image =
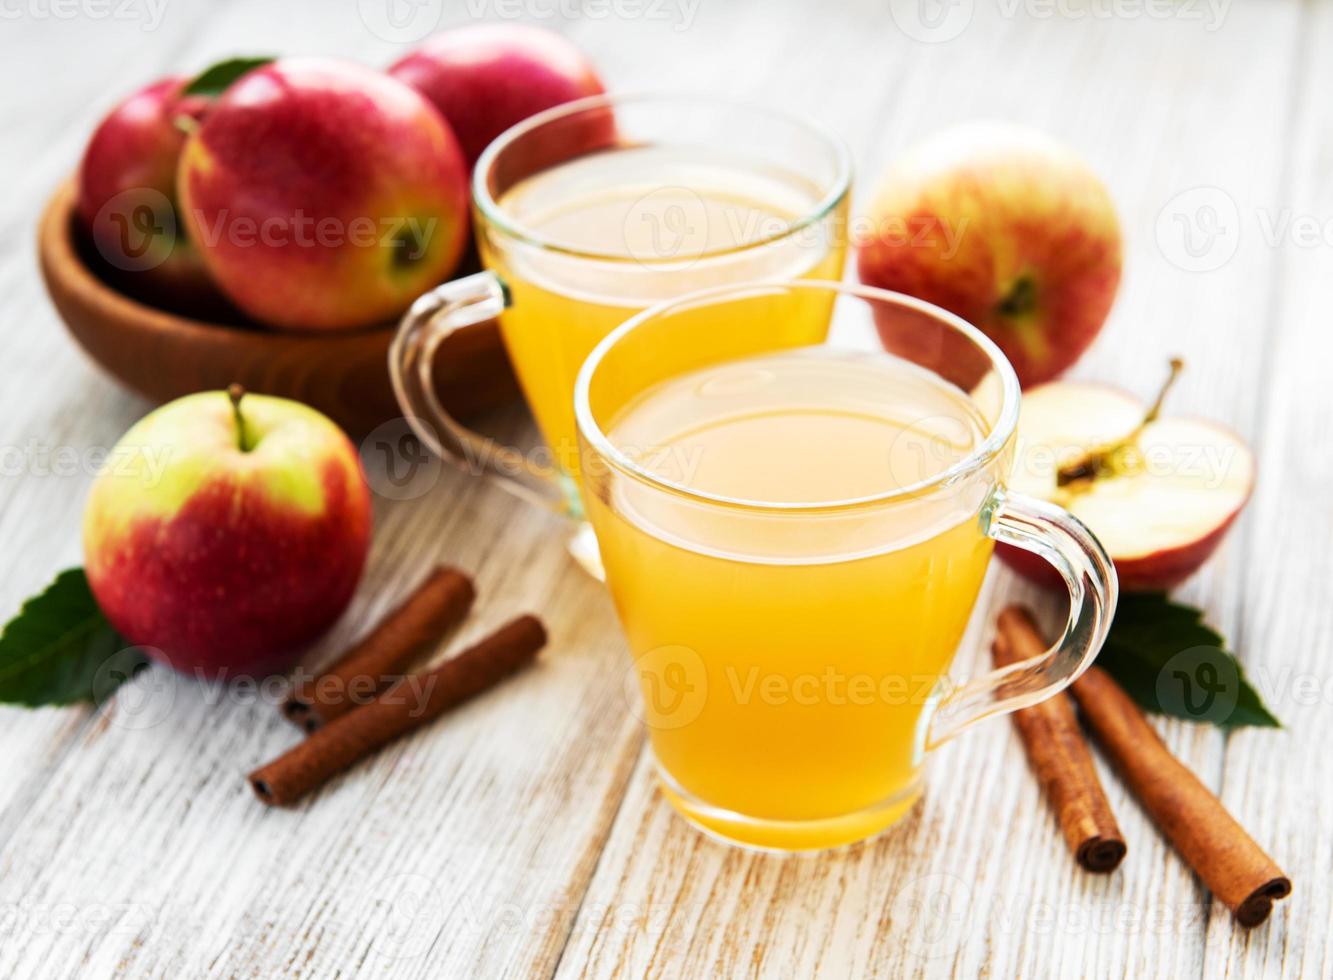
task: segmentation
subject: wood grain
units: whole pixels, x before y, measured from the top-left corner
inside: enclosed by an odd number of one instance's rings
[[[364,447],[378,494],[376,543],[366,583],[346,618],[311,656],[330,658],[439,560],[475,575],[481,597],[459,644],[517,613],[538,607],[553,635],[542,665],[393,748],[291,812],[270,812],[250,799],[243,774],[297,738],[270,703],[182,683],[155,671],[102,707],[0,713],[0,976],[68,977],[801,976],[1323,976],[1333,969],[1333,888],[1327,883],[1333,798],[1321,756],[1332,734],[1329,455],[1319,451],[1333,420],[1322,375],[1329,360],[1330,245],[1300,247],[1270,229],[1283,215],[1333,218],[1326,173],[1333,152],[1322,104],[1332,78],[1333,2],[1232,0],[1216,24],[1188,17],[1209,7],[1178,3],[1172,16],[1096,16],[1114,5],[974,3],[962,33],[936,44],[911,39],[893,18],[905,5],[859,0],[840,5],[702,0],[690,21],[575,13],[543,21],[589,50],[613,88],[725,91],[812,113],[849,141],[857,164],[859,212],[887,160],[930,130],[975,116],[1001,116],[1045,128],[1077,146],[1107,179],[1123,219],[1129,265],[1112,322],[1075,373],[1148,393],[1171,353],[1189,362],[1170,409],[1222,419],[1255,445],[1261,480],[1252,505],[1214,561],[1181,591],[1227,634],[1288,729],[1234,733],[1163,722],[1164,738],[1296,880],[1296,892],[1257,933],[1239,935],[1099,759],[1099,770],[1130,847],[1124,866],[1108,878],[1076,871],[1007,724],[971,731],[935,755],[926,800],[886,838],[815,858],[780,858],[727,849],[690,831],[661,800],[624,692],[623,648],[607,598],[561,552],[558,527],[461,474],[429,464],[406,486],[388,476],[377,444]],[[4,610],[79,558],[77,530],[94,448],[111,445],[149,403],[116,387],[70,344],[38,281],[30,238],[42,204],[75,163],[85,134],[123,89],[244,50],[327,53],[385,65],[408,47],[370,32],[354,4],[170,1],[159,23],[31,16],[6,21],[0,81],[8,92],[0,117],[12,153],[0,155],[0,308],[6,384],[0,386],[0,543],[11,560],[0,587]],[[1197,189],[1221,189],[1241,222],[1234,255],[1210,271],[1182,269],[1179,245],[1158,227]],[[994,610],[1020,600],[1051,617],[1054,605],[997,568],[961,649],[958,673],[982,669]],[[444,4],[443,24],[469,19],[469,5]],[[523,420],[503,417],[501,429],[526,433]]]
[[[1333,609],[1327,598],[1333,572],[1333,510],[1328,489],[1333,478],[1333,458],[1313,447],[1326,445],[1333,426],[1333,402],[1323,368],[1333,357],[1333,337],[1326,327],[1333,304],[1333,240],[1326,231],[1312,236],[1297,231],[1303,221],[1326,229],[1333,214],[1333,189],[1328,179],[1333,137],[1318,108],[1333,79],[1333,4],[1312,5],[1291,62],[1299,84],[1284,113],[1289,154],[1282,167],[1282,184],[1273,194],[1248,195],[1223,187],[1235,198],[1242,217],[1242,232],[1270,253],[1275,270],[1268,284],[1267,380],[1256,431],[1259,477],[1243,550],[1252,563],[1243,593],[1232,598],[1239,610],[1238,647],[1246,652],[1246,669],[1283,722],[1285,731],[1265,739],[1248,730],[1231,736],[1218,786],[1222,801],[1294,876],[1303,893],[1293,895],[1289,914],[1276,913],[1264,931],[1245,944],[1226,940],[1225,921],[1211,920],[1205,942],[1206,974],[1233,977],[1322,976],[1333,970],[1333,883],[1318,871],[1333,862],[1333,796],[1328,793],[1328,747],[1333,740]]]

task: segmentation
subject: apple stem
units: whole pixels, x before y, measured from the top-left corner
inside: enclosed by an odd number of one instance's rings
[[[1060,468],[1057,474],[1057,486],[1062,487],[1081,481],[1091,481],[1116,469],[1116,462],[1125,451],[1136,443],[1145,428],[1158,418],[1168,393],[1184,368],[1184,360],[1177,356],[1170,359],[1168,377],[1160,388],[1154,401],[1138,424],[1128,435],[1114,443],[1088,453],[1071,463]]]
[[[246,437],[245,422],[240,410],[240,403],[246,392],[243,386],[234,382],[228,386],[227,393],[230,400],[237,429],[237,436],[238,448],[243,452],[247,452],[251,448]]]
[[[1183,369],[1184,365],[1183,359],[1177,356],[1171,358],[1169,362],[1169,373],[1167,378],[1160,389],[1154,402],[1135,431],[1136,436],[1144,427],[1157,419],[1166,397]]]

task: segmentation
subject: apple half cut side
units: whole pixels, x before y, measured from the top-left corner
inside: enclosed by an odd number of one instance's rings
[[[1008,484],[1014,491],[1059,504],[1085,523],[1100,540],[1115,563],[1122,589],[1136,591],[1167,590],[1187,578],[1214,552],[1250,496],[1255,474],[1254,456],[1236,434],[1213,422],[1179,417],[1159,417],[1142,425],[1146,406],[1131,394],[1106,385],[1054,381],[1024,393],[1013,472]],[[1062,586],[1051,567],[1031,553],[1001,544],[996,553],[1024,576],[1050,587]],[[1116,447],[1096,475],[1070,478],[1080,460],[1109,447]]]

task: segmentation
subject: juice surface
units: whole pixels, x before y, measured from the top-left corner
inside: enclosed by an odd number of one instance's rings
[[[637,661],[650,736],[674,803],[699,822],[744,842],[779,847],[822,847],[864,837],[897,818],[915,798],[922,716],[962,637],[991,553],[974,498],[937,492],[858,509],[794,515],[742,507],[706,506],[639,482],[620,478],[588,502],[613,595]],[[837,355],[815,350],[795,350],[716,365],[658,384],[625,408],[608,433],[615,444],[634,447],[640,463],[663,478],[713,495],[772,503],[829,503],[878,494],[925,480],[965,457],[984,439],[984,425],[967,396],[919,368],[887,355]],[[711,819],[712,809],[745,815],[747,824]]]
[[[566,472],[577,473],[577,445],[571,397],[577,373],[588,353],[612,329],[651,304],[701,288],[751,279],[784,277],[840,278],[845,248],[841,241],[814,228],[783,237],[790,224],[807,216],[820,200],[819,188],[797,176],[773,170],[758,161],[712,154],[693,148],[638,146],[588,155],[562,164],[515,184],[498,202],[503,211],[553,249],[513,242],[496,235],[481,235],[482,258],[508,284],[512,302],[500,319],[501,330],[524,392],[548,445]],[[783,328],[817,343],[827,329],[828,304],[819,303]],[[770,323],[733,322],[736,331],[764,331]]]

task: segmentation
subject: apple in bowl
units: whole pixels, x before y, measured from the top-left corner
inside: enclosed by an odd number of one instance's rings
[[[863,233],[858,236],[858,272],[863,283],[908,294],[949,310],[984,331],[1004,351],[1024,388],[1051,380],[1071,366],[1097,336],[1111,308],[1122,272],[1122,239],[1114,206],[1101,180],[1077,154],[1045,133],[1003,123],[975,122],[948,129],[909,149],[884,175]],[[900,318],[876,323],[885,348],[920,363],[955,362],[963,368],[976,351],[964,339],[925,318],[915,323]],[[976,364],[975,376],[984,373],[984,365]]]
[[[560,104],[603,93],[605,88],[589,60],[569,41],[554,32],[532,25],[516,24],[477,24],[440,32],[390,67],[389,74],[419,90],[443,115],[457,137],[470,171],[486,146],[507,129],[532,115]]]
[[[209,107],[207,98],[183,94],[190,80],[183,76],[170,76],[149,84],[118,103],[98,125],[85,148],[77,173],[77,214],[102,260],[115,272],[118,283],[145,300],[179,309],[206,308],[220,300],[197,250],[188,239],[180,221],[176,190],[177,167],[187,136],[183,124],[201,119]]]
[[[1130,393],[1108,385],[1073,382],[1052,382],[1026,391],[1023,396],[1014,469],[1008,485],[1016,491],[1059,504],[1088,526],[1102,543],[1115,564],[1121,587],[1129,591],[1166,590],[1186,579],[1216,550],[1249,498],[1255,475],[1254,456],[1235,433],[1211,421],[1160,415],[1163,392],[1149,409]],[[1041,584],[1063,588],[1050,565],[1028,552],[1001,544],[996,553],[1019,572]]]
[[[93,485],[85,512],[83,534],[87,579],[103,613],[122,636],[179,670],[210,678],[275,671],[335,622],[351,598],[361,574],[369,547],[371,520],[369,492],[355,447],[332,421],[298,402],[232,390],[192,394],[156,409],[126,432]]]
[[[467,232],[467,169],[450,128],[431,104],[412,88],[384,74],[356,64],[327,59],[282,59],[244,73],[219,97],[183,150],[178,176],[179,198],[185,224],[215,282],[235,305],[262,324],[287,330],[328,331],[374,326],[400,315],[419,295],[449,277],[464,252]]]

